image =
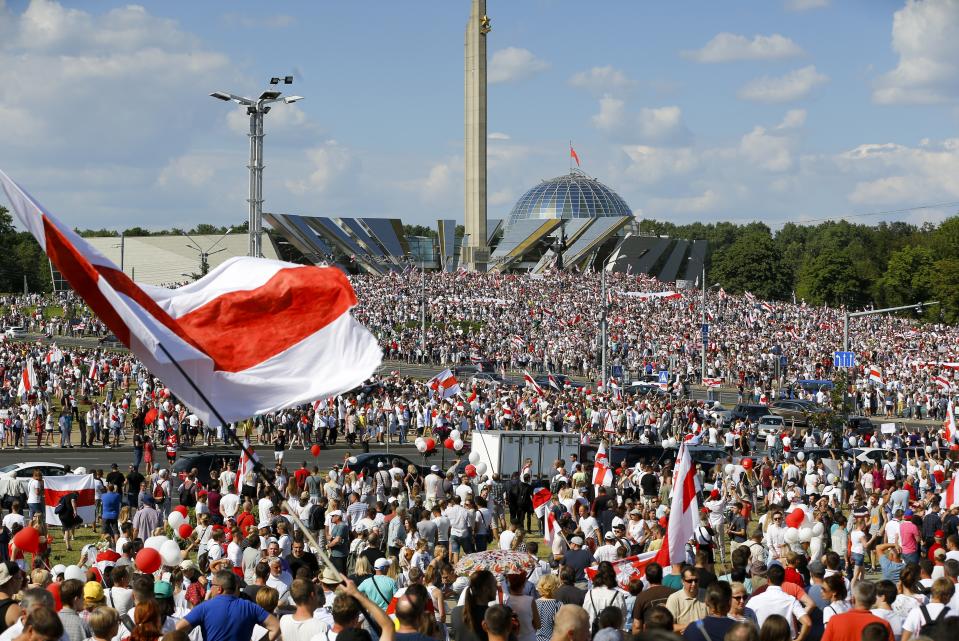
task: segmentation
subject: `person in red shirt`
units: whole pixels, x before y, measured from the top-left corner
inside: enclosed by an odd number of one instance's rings
[[[936,530],[934,534],[934,543],[930,547],[927,556],[928,560],[935,562],[935,552],[939,549],[944,549],[943,540],[944,542],[944,532],[941,530]]]
[[[805,587],[805,581],[802,575],[797,568],[801,558],[795,553],[790,551],[786,558],[787,564],[785,568],[785,575],[784,582],[793,583],[801,587]]]
[[[822,637],[822,641],[862,641],[864,627],[874,623],[880,623],[885,627],[888,633],[887,641],[894,641],[892,628],[886,620],[871,613],[872,608],[876,601],[876,583],[866,580],[860,580],[853,587],[853,608],[847,612],[834,615],[829,619]]]
[[[179,441],[177,434],[171,430],[166,439],[166,454],[168,461],[168,463],[171,467],[175,463]]]
[[[299,469],[294,472],[294,476],[297,486],[298,490],[302,491],[304,488],[306,478],[310,475],[307,465],[307,461],[304,461]]]

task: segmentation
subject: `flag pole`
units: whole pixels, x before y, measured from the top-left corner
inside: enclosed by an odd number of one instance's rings
[[[247,445],[243,443],[233,431],[226,429],[227,422],[207,398],[203,392],[172,356],[162,343],[158,343],[159,347],[176,368],[181,375],[224,427],[224,434],[228,434],[252,464],[254,472],[260,476],[266,483],[275,499],[286,512],[295,525],[299,527],[304,536],[313,547],[317,556],[342,582],[345,578],[333,564],[328,556],[320,547],[317,541],[309,529],[290,507],[286,500],[275,486],[275,476],[273,472],[265,467]]]

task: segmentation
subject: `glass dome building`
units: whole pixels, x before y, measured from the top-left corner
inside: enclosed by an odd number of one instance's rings
[[[614,191],[599,181],[575,170],[568,174],[544,181],[530,189],[518,200],[511,212],[507,221],[507,227],[520,220],[564,218],[568,219],[627,216],[632,216],[632,212],[624,200]]]

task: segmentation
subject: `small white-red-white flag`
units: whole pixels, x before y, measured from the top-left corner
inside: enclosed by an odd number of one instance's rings
[[[544,535],[544,539],[546,543],[551,545],[555,537],[559,532],[559,525],[556,520],[554,512],[550,510],[545,511]]]
[[[874,366],[870,366],[867,372],[869,380],[879,385],[884,385],[884,381],[881,372],[878,367]]]
[[[18,390],[18,395],[22,397],[33,391],[38,386],[38,381],[33,358],[28,358],[24,366],[20,379]]]
[[[946,487],[944,508],[949,509],[953,507],[959,506],[959,475],[953,477]]]
[[[460,387],[457,380],[449,368],[447,368],[429,380],[427,384],[441,399],[445,399],[460,393]]]
[[[242,495],[243,485],[248,474],[253,472],[254,464],[258,459],[257,455],[250,445],[248,439],[244,439],[243,443],[246,449],[241,451],[236,477],[236,491],[238,495]],[[253,455],[252,459],[245,454],[248,449]]]
[[[544,487],[540,487],[532,493],[532,504],[537,517],[542,520],[549,503],[552,498],[552,494],[548,488]]]
[[[959,434],[957,434],[957,428],[955,415],[953,401],[949,400],[947,404],[947,410],[946,419],[944,422],[944,434],[947,445],[951,445],[959,438]]]
[[[672,500],[665,538],[656,559],[662,567],[667,568],[671,565],[685,562],[686,556],[685,551],[686,545],[699,523],[695,476],[695,470],[686,443],[680,445],[674,478]]]
[[[543,390],[531,375],[525,370],[523,370],[524,378],[527,387],[532,387],[538,395],[543,396],[544,394]]]
[[[613,477],[613,473],[609,466],[609,462],[605,446],[605,442],[600,442],[593,464],[592,485],[600,485],[608,487],[612,486]]]
[[[90,380],[97,380],[100,374],[100,370],[98,361],[94,360],[91,363],[88,375],[89,375]]]
[[[371,376],[381,362],[382,354],[375,338],[348,313],[358,301],[346,275],[337,267],[322,268],[251,257],[230,258],[199,280],[176,289],[138,284],[71,229],[53,216],[2,171],[0,182],[19,221],[36,239],[53,264],[115,336],[207,424],[216,424],[214,406],[226,423],[327,397],[352,389]]]
[[[612,412],[608,410],[604,424],[604,433],[611,434],[615,434],[616,430],[616,427]]]

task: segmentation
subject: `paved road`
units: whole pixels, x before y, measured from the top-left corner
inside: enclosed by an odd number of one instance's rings
[[[128,448],[107,450],[100,448],[80,449],[33,448],[25,450],[0,449],[0,467],[16,462],[31,461],[53,462],[68,465],[74,468],[82,466],[89,470],[97,468],[108,469],[114,461],[124,469],[133,461],[132,450]],[[360,447],[349,449],[337,446],[332,448],[324,448],[318,457],[313,457],[309,452],[301,449],[287,450],[284,459],[285,463],[290,470],[297,469],[304,460],[311,466],[316,463],[321,470],[330,468],[333,464],[342,462],[347,453],[356,454],[363,452]],[[422,458],[413,446],[391,447],[389,451],[403,456],[415,462],[420,462]],[[254,448],[266,462],[273,461],[272,446],[258,446],[254,444]],[[230,449],[220,444],[208,449],[216,451],[226,451]],[[371,447],[371,452],[386,452],[386,447]],[[164,453],[160,452],[158,457],[164,466],[166,461]],[[181,450],[179,458],[190,454],[191,450]]]

